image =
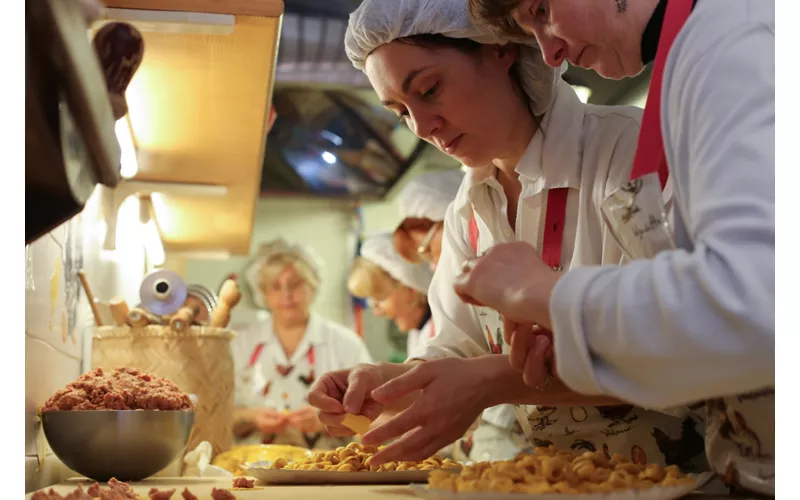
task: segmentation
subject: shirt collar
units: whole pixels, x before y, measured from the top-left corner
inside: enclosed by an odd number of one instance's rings
[[[307,327],[300,345],[309,344],[317,346],[325,343],[326,337],[322,331],[323,324],[321,319],[314,313],[310,314]],[[264,331],[263,336],[263,341],[267,344],[278,342],[277,335],[276,337],[272,316],[267,321],[267,327]]]
[[[519,175],[523,187],[521,197],[533,196],[546,189],[566,187],[578,189],[580,185],[583,153],[582,143],[583,137],[583,124],[586,112],[585,107],[569,84],[563,81],[559,81],[553,105],[543,119],[540,130],[535,133],[522,156],[515,170]],[[469,168],[454,201],[456,211],[467,217],[471,216],[473,202],[482,186],[500,187],[495,178],[497,168],[493,165]]]

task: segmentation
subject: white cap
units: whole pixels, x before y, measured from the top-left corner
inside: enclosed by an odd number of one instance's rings
[[[426,264],[414,264],[406,261],[395,249],[391,233],[382,233],[367,238],[362,244],[360,252],[361,256],[377,265],[387,272],[392,278],[405,285],[426,295],[432,278],[432,272]]]
[[[444,220],[447,208],[456,196],[465,174],[459,169],[429,173],[413,178],[404,188],[399,196],[400,215],[403,220],[410,218],[422,218],[437,222]]]

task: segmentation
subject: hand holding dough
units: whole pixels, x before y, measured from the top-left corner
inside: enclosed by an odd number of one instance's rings
[[[362,415],[346,414],[342,421],[342,424],[352,430],[357,434],[362,435],[369,431],[372,421],[367,417]]]

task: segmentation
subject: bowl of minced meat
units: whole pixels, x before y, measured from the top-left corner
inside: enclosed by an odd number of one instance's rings
[[[41,416],[44,433],[55,455],[68,467],[78,473],[98,481],[107,481],[112,478],[127,481],[143,480],[162,470],[182,454],[188,442],[195,419],[195,407],[188,395],[167,379],[129,367],[123,367],[108,371],[99,368],[86,373],[56,393],[46,401],[41,410]]]

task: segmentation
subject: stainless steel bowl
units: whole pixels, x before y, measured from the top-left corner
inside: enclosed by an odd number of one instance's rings
[[[42,413],[43,430],[53,452],[67,467],[91,479],[104,482],[113,477],[123,481],[137,481],[152,476],[166,467],[182,453],[187,445],[195,419],[194,411],[51,411]]]

